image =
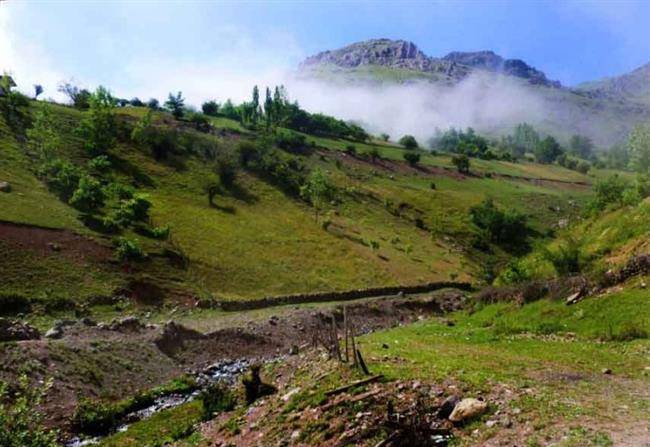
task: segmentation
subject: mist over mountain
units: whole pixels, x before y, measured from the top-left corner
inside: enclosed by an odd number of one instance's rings
[[[308,58],[300,64],[297,74],[288,82],[295,97],[309,109],[332,114],[361,123],[372,132],[387,132],[394,136],[410,133],[424,140],[432,136],[437,128],[470,126],[487,133],[498,135],[508,131],[519,122],[529,122],[543,131],[566,141],[573,133],[591,137],[599,147],[605,148],[625,140],[635,123],[650,120],[650,64],[623,76],[581,85],[576,88],[563,87],[559,81],[549,79],[544,72],[518,59],[508,59],[488,50],[473,52],[452,52],[442,57],[434,57],[424,54],[414,43],[402,40],[374,39],[355,43],[336,50],[324,51]]]

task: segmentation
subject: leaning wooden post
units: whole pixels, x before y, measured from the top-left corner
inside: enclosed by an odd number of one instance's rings
[[[339,362],[342,362],[342,360],[339,343],[336,325],[334,313],[333,312],[331,316],[332,336],[332,340],[334,344],[334,351],[336,355]]]
[[[350,324],[350,333],[352,349],[353,365],[357,366],[356,345],[355,340],[354,329],[354,324]]]

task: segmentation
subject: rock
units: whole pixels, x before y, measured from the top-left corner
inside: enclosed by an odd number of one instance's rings
[[[641,282],[640,284],[640,288],[644,289],[648,286],[647,285],[645,282]]]
[[[11,192],[12,188],[9,182],[4,181],[0,181],[0,192],[9,193]]]
[[[82,324],[83,324],[87,326],[97,326],[97,322],[87,317],[85,317],[81,320]]]
[[[488,420],[485,425],[489,428],[491,428],[497,425],[498,421],[494,420]]]
[[[63,332],[62,328],[55,325],[55,326],[49,329],[45,334],[45,338],[54,339],[58,339],[62,337],[63,336]]]
[[[460,422],[472,419],[483,414],[487,411],[488,406],[486,402],[472,398],[464,398],[454,408],[448,419],[453,422]]]
[[[383,349],[389,349],[389,345],[387,343],[383,343],[382,346]]]
[[[289,355],[297,355],[299,352],[299,347],[296,345],[292,345],[289,350]]]
[[[444,400],[437,413],[437,417],[441,419],[447,419],[452,413],[457,404],[460,402],[460,397],[456,395],[451,395]]]
[[[604,368],[601,370],[602,374],[609,375],[613,374],[612,373],[612,370],[608,368]]]
[[[582,296],[582,291],[579,291],[575,293],[566,298],[566,304],[569,305],[574,304],[578,302]]]
[[[19,321],[10,321],[0,317],[0,342],[13,341],[27,340],[40,339],[40,332],[35,328]]]
[[[133,316],[128,316],[118,320],[112,322],[110,326],[110,330],[118,331],[139,332],[144,326],[137,317]]]
[[[290,390],[285,394],[281,397],[284,402],[288,402],[293,396],[300,392],[300,388],[294,388]]]

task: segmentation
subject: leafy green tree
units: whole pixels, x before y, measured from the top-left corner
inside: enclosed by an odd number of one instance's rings
[[[404,135],[404,136],[400,138],[399,143],[400,144],[405,148],[410,150],[418,148],[419,146],[416,139],[411,135]]]
[[[50,105],[45,105],[35,113],[31,128],[27,130],[27,134],[29,146],[35,150],[42,162],[51,160],[56,152],[61,146],[61,139],[57,131],[57,127],[50,109]]]
[[[250,117],[253,124],[256,124],[258,120],[260,103],[259,98],[259,89],[256,84],[253,89],[252,95],[251,108],[251,112]]]
[[[24,110],[29,104],[28,98],[24,95],[12,88],[16,85],[12,77],[5,73],[3,76],[0,76],[0,110],[8,125],[16,132],[23,132],[26,125],[27,116]]]
[[[34,84],[34,95],[33,99],[36,100],[37,100],[38,96],[40,96],[44,91],[42,85],[38,84]]]
[[[78,135],[83,138],[85,148],[92,157],[105,154],[116,144],[116,131],[117,131],[114,111],[116,104],[115,100],[107,89],[101,86],[90,96],[89,102],[90,108],[89,113],[83,118],[77,130]]]
[[[633,130],[630,136],[628,144],[630,157],[629,164],[631,168],[640,173],[650,172],[650,122],[649,124],[637,125]]]
[[[478,228],[487,232],[491,241],[497,244],[516,247],[524,245],[529,232],[526,216],[513,210],[502,211],[495,206],[494,202],[490,199],[486,199],[479,205],[473,206],[470,210],[470,216],[472,221]]]
[[[148,100],[146,106],[150,109],[156,111],[160,109],[160,105],[158,99],[154,98],[152,98]]]
[[[217,116],[219,112],[219,105],[216,101],[212,100],[208,101],[207,101],[202,104],[202,110],[205,115],[212,116]]]
[[[86,89],[81,89],[77,86],[69,82],[65,83],[61,83],[58,87],[58,91],[66,95],[70,100],[73,106],[78,109],[83,110],[90,108],[90,102],[91,92]]]
[[[0,381],[0,445],[4,447],[58,447],[57,431],[45,428],[43,424],[43,417],[39,409],[45,395],[52,385],[52,381],[48,380],[43,386],[31,386],[26,375],[21,375],[18,380],[17,384],[11,391],[7,383]]]
[[[404,160],[408,162],[409,165],[414,166],[418,164],[420,160],[420,154],[416,152],[404,152],[403,155]]]
[[[551,163],[557,159],[557,157],[561,155],[563,151],[559,143],[551,136],[547,136],[538,143],[535,149],[535,156],[538,162],[543,163]]]
[[[133,97],[129,102],[130,105],[136,107],[144,107],[145,105],[145,103],[137,97]]]
[[[592,204],[597,210],[601,210],[612,204],[622,204],[624,191],[629,187],[629,183],[617,174],[615,174],[603,180],[598,180],[594,186],[594,191],[596,196]]]
[[[516,148],[516,152],[514,154],[517,158],[521,158],[527,152],[534,152],[536,149],[540,141],[540,136],[533,126],[527,123],[520,123],[515,128],[513,132],[513,143]]]
[[[311,203],[315,211],[315,219],[318,221],[319,214],[331,200],[333,200],[335,196],[335,188],[330,182],[326,175],[318,168],[310,173],[305,183],[300,189],[300,194],[303,199]]]
[[[569,151],[575,155],[584,159],[591,159],[593,156],[593,152],[594,146],[592,140],[588,137],[580,135],[574,135],[570,138],[569,147]]]
[[[79,181],[78,186],[69,201],[70,205],[84,212],[90,212],[104,205],[105,195],[102,189],[100,182],[92,177],[88,176],[82,176]]]
[[[386,133],[382,133],[380,136],[381,140],[385,141],[383,142],[388,142],[390,138],[390,136]]]
[[[469,174],[470,170],[470,161],[468,156],[464,154],[459,154],[461,155],[456,155],[452,157],[452,163],[456,166],[458,173]]]
[[[165,107],[170,110],[175,119],[179,120],[184,117],[185,112],[185,108],[184,99],[182,96],[182,92],[178,91],[176,96],[169,92],[168,99],[165,103]]]

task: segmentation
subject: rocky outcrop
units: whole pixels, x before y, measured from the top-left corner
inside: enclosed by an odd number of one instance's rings
[[[560,82],[548,80],[544,73],[530,66],[520,59],[505,59],[491,51],[465,52],[452,52],[441,58],[431,57],[424,54],[413,42],[401,40],[379,39],[373,39],[352,44],[336,50],[322,52],[308,58],[299,67],[304,70],[320,66],[332,65],[348,69],[373,65],[401,69],[406,69],[429,73],[438,73],[454,80],[460,80],[477,70],[498,73],[525,79],[531,83],[554,87],[561,87]]]
[[[0,342],[4,342],[39,339],[40,335],[39,330],[27,324],[17,321],[11,321],[4,318],[0,318]]]

